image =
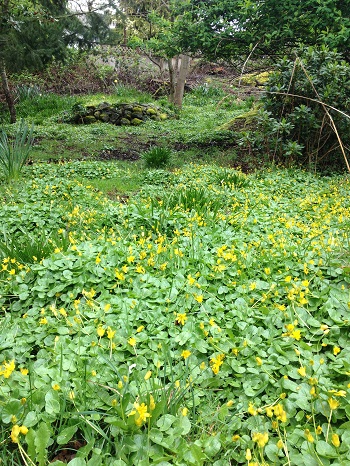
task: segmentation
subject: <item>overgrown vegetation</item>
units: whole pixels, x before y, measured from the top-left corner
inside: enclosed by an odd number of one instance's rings
[[[174,172],[151,171],[138,194],[123,202],[108,200],[90,185],[93,178],[125,177],[125,169],[103,162],[72,162],[61,165],[35,164],[28,167],[21,185],[2,189],[3,205],[1,216],[7,250],[2,247],[1,293],[0,374],[1,429],[0,454],[3,464],[106,465],[174,465],[285,464],[344,464],[349,456],[349,377],[347,371],[349,275],[347,260],[349,201],[349,185],[346,177],[322,178],[297,170],[265,171],[247,176],[228,168],[190,165]],[[44,249],[45,236],[54,247]],[[42,255],[34,256],[34,244]]]

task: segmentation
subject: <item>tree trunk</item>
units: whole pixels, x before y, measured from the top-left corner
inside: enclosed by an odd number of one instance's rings
[[[186,79],[190,68],[190,64],[191,58],[187,55],[181,54],[180,57],[181,61],[180,66],[178,78],[176,84],[174,99],[174,104],[179,108],[181,108],[183,99],[185,83],[186,83]]]
[[[16,110],[13,97],[9,88],[8,83],[6,72],[5,64],[3,63],[2,62],[1,71],[1,79],[3,91],[5,95],[5,97],[9,111],[10,115],[10,123],[15,123],[16,121]]]
[[[170,85],[169,96],[169,101],[173,103],[174,103],[175,94],[176,84],[176,72],[174,69],[173,63],[173,59],[171,58],[168,59],[169,81]]]

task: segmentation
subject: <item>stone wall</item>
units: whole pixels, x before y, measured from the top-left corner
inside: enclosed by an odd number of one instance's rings
[[[70,122],[78,124],[90,124],[99,121],[109,123],[116,125],[132,125],[136,126],[141,124],[145,121],[150,119],[158,121],[167,119],[167,114],[161,109],[151,104],[125,103],[111,104],[107,102],[103,102],[96,106],[89,106],[75,105],[72,110],[73,112],[73,116],[70,120]]]

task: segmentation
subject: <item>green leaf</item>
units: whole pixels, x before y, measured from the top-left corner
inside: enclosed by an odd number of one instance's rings
[[[51,432],[49,427],[46,423],[42,422],[39,427],[39,428],[35,433],[35,437],[34,442],[36,449],[37,457],[37,461],[39,466],[46,466],[47,451],[47,447],[49,443],[50,437]]]
[[[203,445],[204,447],[204,453],[210,457],[214,456],[219,452],[221,447],[221,443],[218,437],[219,436],[210,436],[205,440]]]
[[[171,427],[175,420],[176,419],[175,416],[168,414],[166,414],[164,415],[158,419],[157,424],[158,428],[162,431],[166,431],[167,430]]]
[[[77,426],[71,426],[63,429],[58,435],[56,440],[59,445],[64,445],[68,443],[76,432],[77,430]]]
[[[331,445],[324,441],[320,440],[316,443],[316,450],[319,455],[327,457],[333,458],[337,457],[337,452],[335,448]]]
[[[51,390],[45,395],[45,411],[49,414],[58,414],[60,411],[59,395],[57,391]]]

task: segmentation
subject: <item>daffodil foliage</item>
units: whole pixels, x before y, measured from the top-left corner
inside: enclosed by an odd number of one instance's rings
[[[235,464],[344,465],[350,462],[350,440],[349,281],[349,179],[338,176],[323,178],[298,170],[266,171],[249,175],[210,166],[189,166],[168,175],[164,184],[148,185],[128,201],[108,200],[86,183],[78,183],[77,176],[95,170],[98,176],[117,176],[119,168],[101,163],[74,162],[60,166],[36,165],[28,168],[22,185],[4,194],[0,218],[11,254],[3,253],[0,276],[0,402],[1,448],[10,459],[24,457],[30,464],[79,465],[223,465]],[[23,255],[24,250],[44,234],[51,248],[38,248],[37,256]],[[203,195],[211,200],[202,204]]]

